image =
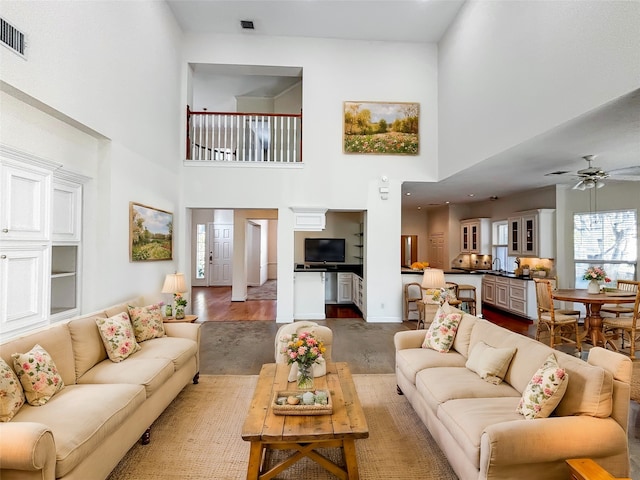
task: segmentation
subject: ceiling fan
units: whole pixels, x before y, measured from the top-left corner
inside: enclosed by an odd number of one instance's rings
[[[612,170],[608,172],[597,166],[591,166],[596,155],[588,155],[581,157],[588,163],[588,167],[577,171],[573,177],[579,181],[572,187],[575,190],[583,190],[594,188],[601,188],[605,186],[604,179],[610,178],[613,180],[621,180],[640,181],[640,165]],[[570,172],[562,171],[560,172],[552,172],[545,175],[564,175]]]

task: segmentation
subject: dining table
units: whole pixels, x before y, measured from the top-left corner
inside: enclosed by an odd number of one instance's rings
[[[601,309],[604,304],[617,304],[635,303],[636,292],[601,292],[596,294],[588,293],[587,289],[558,289],[551,292],[553,300],[575,302],[584,304],[586,309],[585,332],[585,340],[589,341],[594,346],[606,346],[606,340],[603,329],[602,318],[600,314]]]

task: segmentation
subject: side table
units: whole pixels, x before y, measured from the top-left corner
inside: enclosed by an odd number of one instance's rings
[[[176,319],[173,317],[163,317],[163,323],[191,323],[195,322],[198,318],[198,316],[196,315],[185,315],[185,317],[181,319]]]

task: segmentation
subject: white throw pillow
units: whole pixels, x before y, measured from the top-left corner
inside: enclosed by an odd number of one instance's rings
[[[445,302],[436,312],[434,319],[426,333],[422,347],[432,349],[442,353],[448,352],[453,344],[462,315],[459,311],[451,307]]]
[[[568,373],[560,367],[553,352],[547,358],[544,363],[535,373],[524,391],[516,411],[522,414],[527,419],[545,418],[550,416],[562,399],[566,391],[568,384]]]
[[[515,347],[496,348],[479,341],[472,349],[465,365],[468,369],[477,373],[480,377],[488,382],[496,385],[501,383],[505,376],[511,361],[516,351]]]

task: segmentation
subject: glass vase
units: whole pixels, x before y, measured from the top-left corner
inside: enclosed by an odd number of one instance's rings
[[[600,291],[600,286],[598,281],[594,279],[593,279],[591,280],[590,280],[587,288],[588,294],[598,294]]]
[[[312,390],[314,386],[313,368],[311,364],[298,364],[297,384],[298,390]]]
[[[185,310],[184,306],[176,306],[175,309],[175,319],[184,319],[185,317]]]

